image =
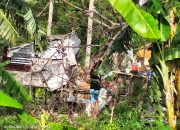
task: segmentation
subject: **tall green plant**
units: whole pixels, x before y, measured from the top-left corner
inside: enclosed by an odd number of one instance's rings
[[[3,19],[8,19],[8,21],[6,20],[3,21],[3,24],[6,24],[6,26],[2,26],[2,24],[0,24],[2,28],[0,35],[2,37],[11,42],[15,42],[17,38],[20,35],[16,35],[19,33],[24,35],[26,31],[32,36],[30,37],[34,37],[36,32],[36,22],[33,14],[29,4],[33,3],[26,0],[21,0],[17,1],[9,0],[10,1],[3,0],[0,4],[0,9],[5,11]],[[9,29],[10,27],[14,29],[13,30],[16,33],[9,33],[13,31],[10,29]],[[9,32],[8,34],[10,35],[6,36],[7,34],[5,33]],[[0,11],[0,15],[1,17],[1,13]],[[35,3],[35,0],[31,0],[34,1]]]
[[[30,8],[24,16],[24,18],[27,24],[27,29],[31,36],[33,36],[35,33],[37,28],[36,27],[36,23],[31,9]]]
[[[148,13],[143,10],[139,9],[132,1],[133,0],[109,0],[109,1],[114,8],[120,13],[131,28],[140,35],[144,38],[145,38],[151,41],[156,41],[160,39],[161,37],[160,30],[159,32],[158,25],[158,21],[154,19],[152,15]]]
[[[19,36],[18,32],[16,30],[10,22],[6,17],[3,11],[0,9],[0,36],[3,38],[12,42],[14,42]]]
[[[29,95],[23,85],[22,85],[16,80],[14,76],[5,70],[1,67],[0,68],[0,73],[1,81],[1,85],[3,85],[2,89],[6,91],[5,92],[13,96],[14,97],[24,101],[30,101],[31,99]]]
[[[23,105],[16,100],[11,97],[3,92],[1,90],[0,93],[0,106],[6,106],[15,108],[22,109],[23,107]]]
[[[166,62],[165,59],[164,50],[164,46],[162,51],[160,47],[159,42],[157,42],[161,37],[161,41],[165,42],[169,42],[169,46],[172,40],[175,28],[175,23],[174,14],[172,10],[170,11],[171,13],[169,14],[165,12],[161,6],[161,4],[158,0],[156,1],[152,0],[155,7],[155,11],[156,17],[158,17],[160,13],[161,18],[157,20],[160,20],[160,32],[158,28],[158,21],[154,19],[151,15],[144,11],[139,9],[132,1],[133,0],[109,0],[109,1],[112,5],[124,18],[126,22],[130,25],[132,29],[144,38],[148,39],[148,40],[156,42],[156,43],[159,48],[160,55],[157,58],[159,62],[160,66],[156,65],[162,78],[166,96],[166,102],[168,117],[168,122],[172,129],[176,129],[176,118],[174,114],[174,109],[173,105],[174,101],[173,91],[173,87],[170,83],[169,78],[169,67]],[[174,5],[172,1],[166,1],[169,6],[169,7],[173,7]],[[169,18],[169,22],[165,21],[166,15],[165,17],[166,14],[170,15]],[[172,35],[170,38],[170,34]]]

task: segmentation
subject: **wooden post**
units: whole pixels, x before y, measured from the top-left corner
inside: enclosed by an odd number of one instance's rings
[[[115,99],[113,99],[113,105],[111,111],[110,125],[111,123],[112,125],[114,111],[115,101]]]
[[[49,8],[49,12],[48,23],[47,32],[47,36],[50,35],[51,35],[51,28],[52,24],[53,12],[53,8],[54,0],[50,0]]]
[[[91,47],[92,38],[92,34],[93,26],[92,28],[93,24],[93,16],[94,4],[94,0],[90,0],[89,5],[89,9],[90,13],[88,18],[88,22],[87,35],[87,43],[86,52],[85,67],[89,68],[90,66],[90,61]]]

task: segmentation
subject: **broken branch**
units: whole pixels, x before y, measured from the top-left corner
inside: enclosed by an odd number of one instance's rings
[[[95,22],[100,24],[108,28],[110,28],[110,26],[103,22],[98,20],[99,19],[94,19],[93,17],[93,19]]]
[[[42,16],[41,15],[46,9],[49,5],[52,0],[49,0],[49,1],[43,9],[37,16],[38,17]]]
[[[81,3],[83,10],[86,10],[86,7],[84,3],[84,0],[81,0]]]
[[[128,26],[129,25],[124,25],[121,30],[117,32],[115,36],[111,39],[101,48],[99,52],[94,58],[92,61],[93,61],[91,64],[90,70],[92,70],[92,71],[98,68],[103,61],[104,58],[108,51],[109,51],[110,47],[114,42],[120,34],[121,32],[125,30]]]
[[[81,11],[83,11],[83,9],[79,7],[74,5],[74,4],[71,3],[66,0],[62,0],[63,2],[71,6],[72,7]]]
[[[111,23],[112,25],[116,23],[110,20],[106,17],[101,14],[96,10],[95,9],[92,11],[103,19]]]
[[[95,19],[93,18],[94,21],[108,28],[110,28],[110,31],[112,27],[116,25],[120,25],[119,24],[112,21],[107,18],[99,13],[97,10],[92,10],[93,12],[99,16],[100,16],[100,18],[104,19],[104,20],[109,22],[109,24],[110,22],[112,26],[111,27],[105,23],[101,21],[100,21],[97,19]],[[87,17],[91,11],[89,10],[85,10],[79,7],[74,5],[74,4],[71,3],[66,0],[62,0],[63,2],[78,10],[83,11],[85,11],[87,13]]]

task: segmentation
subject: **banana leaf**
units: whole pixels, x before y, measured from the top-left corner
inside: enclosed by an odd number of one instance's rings
[[[27,31],[32,37],[35,33],[36,29],[36,22],[34,16],[30,7],[31,3],[36,3],[36,0],[20,0],[16,1],[12,0],[7,1],[9,2],[2,1],[1,6],[1,7],[3,10],[7,10],[6,13],[6,17],[11,23],[15,27],[16,31],[21,32],[21,33],[25,38],[27,35]]]
[[[24,112],[17,114],[18,118],[20,118],[23,123],[29,125],[34,125],[39,123],[37,119],[34,117],[33,117],[25,112]]]
[[[0,10],[0,36],[5,39],[11,42],[17,41],[16,40],[19,36],[17,31],[16,30],[9,21],[4,14],[2,10]]]
[[[177,59],[179,59],[180,57],[180,48],[169,48],[162,51],[163,54],[164,52],[164,61],[171,61]],[[158,55],[157,53],[155,57],[151,57],[150,62],[151,65],[156,64],[160,63],[159,62],[158,57],[160,57],[160,53],[158,53]]]
[[[153,4],[154,9],[153,7],[154,14],[157,18],[158,16],[160,20],[159,19],[160,23],[160,27],[161,37],[161,41],[164,42],[168,40],[170,36],[171,31],[169,22],[167,21],[166,16],[167,15],[169,14],[165,13],[164,9],[163,9],[162,5],[159,0],[152,0]]]
[[[161,34],[159,29],[158,28],[158,21],[154,19],[152,15],[148,13],[143,10],[139,9],[132,1],[133,0],[109,0],[109,1],[114,8],[123,16],[125,20],[131,28],[141,36],[144,38],[148,39],[150,41],[156,41],[160,39],[161,38]]]
[[[27,23],[27,29],[30,34],[31,34],[32,37],[36,30],[36,23],[31,9],[27,10],[29,11],[24,15],[24,18]]]
[[[172,60],[180,58],[180,48],[171,48],[164,50],[164,55],[165,61],[171,61],[169,60],[173,61]]]
[[[23,105],[19,103],[19,102],[8,95],[1,91],[0,92],[0,106],[6,106],[15,108],[22,109],[23,107]]]
[[[177,27],[174,38],[173,39],[171,45],[171,47],[180,47],[180,24],[178,24]]]
[[[28,4],[32,6],[36,4],[37,2],[37,0],[22,0],[24,1]]]
[[[0,71],[1,83],[4,85],[6,93],[7,93],[14,96],[15,97],[23,100],[24,101],[30,101],[31,99],[28,93],[24,87],[24,86],[19,83],[15,78],[13,75],[6,71],[2,68],[0,66]]]
[[[165,18],[161,17],[160,24],[161,37],[161,41],[164,42],[168,40],[170,36],[171,32],[170,24],[168,22]]]
[[[163,14],[164,17],[166,15],[164,9],[163,9],[161,4],[159,0],[152,0],[154,8],[155,8],[157,14]]]

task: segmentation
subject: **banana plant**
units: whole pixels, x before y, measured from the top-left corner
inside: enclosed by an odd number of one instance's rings
[[[1,8],[0,17],[0,27],[2,28],[1,31],[0,36],[11,42],[11,43],[16,41],[17,37],[19,37],[19,35],[23,35],[27,32],[30,34],[32,38],[35,36],[36,31],[37,27],[35,18],[30,7],[33,2],[34,5],[35,1],[36,0],[30,0],[32,1],[26,0],[20,0],[16,1],[12,0],[6,1],[7,0],[2,0],[2,2],[0,4],[0,10]],[[11,33],[12,31],[16,33]],[[2,11],[3,9],[4,11],[4,12]],[[2,26],[5,25],[7,26]],[[7,35],[8,34],[10,35]]]
[[[11,23],[6,17],[3,11],[4,10],[0,10],[0,36],[3,38],[12,42],[16,41],[16,40],[19,36],[18,32],[16,30]]]
[[[155,62],[152,64],[156,64],[161,75],[163,81],[165,93],[166,95],[166,101],[167,111],[169,123],[172,129],[176,129],[176,116],[180,117],[180,112],[178,111],[177,113],[174,109],[174,103],[175,105],[174,95],[176,91],[175,89],[175,85],[176,85],[177,91],[176,95],[177,93],[178,100],[177,107],[180,108],[180,70],[180,65],[178,61],[180,57],[180,50],[178,37],[176,40],[177,35],[179,35],[179,30],[178,28],[173,39],[173,45],[172,42],[170,48],[162,49],[161,50],[159,46],[159,51],[158,55],[157,52],[153,57]],[[169,75],[169,72],[172,72],[174,69],[176,73],[175,75]],[[171,82],[171,78],[173,78],[173,76],[176,78],[174,79],[176,84],[173,84]],[[157,65],[159,64],[160,66]],[[158,60],[155,60],[156,59]]]
[[[168,13],[164,10],[164,6],[163,8],[162,5],[160,1],[161,0],[152,0],[152,3],[149,9],[148,8],[149,12],[151,12],[153,16],[159,20],[159,27],[161,35],[161,39],[159,39],[163,42],[166,42],[169,38],[170,37],[170,33],[171,31],[169,22],[168,22],[169,20],[167,16],[168,16]]]
[[[15,77],[10,73],[5,70],[4,69],[4,65],[7,65],[2,63],[0,65],[0,73],[1,85],[0,83],[2,90],[3,88],[4,92],[10,95],[14,98],[18,99],[20,101],[24,101],[26,102],[31,101],[31,98],[23,85],[21,85],[21,83],[15,79]]]
[[[155,15],[159,21],[155,20],[153,16],[146,12],[142,10],[131,1],[133,0],[109,0],[109,1],[114,8],[122,15],[124,19],[131,28],[137,33],[144,38],[150,41],[154,41],[157,46],[162,43],[158,41],[171,43],[174,36],[175,26],[174,27],[175,20],[174,22],[174,17],[169,17],[168,10],[164,11],[162,7],[162,5],[159,0],[152,0],[153,5],[155,9],[154,10],[156,15]],[[169,82],[169,67],[167,63],[166,64],[166,60],[175,60],[172,58],[178,58],[180,54],[176,53],[172,54],[170,52],[178,52],[177,49],[173,49],[169,50],[169,48],[168,48],[165,53],[165,50],[161,50],[160,47],[159,47],[160,55],[156,55],[154,56],[158,56],[158,62],[160,66],[156,65],[162,78],[164,86],[164,88],[166,96],[166,103],[168,115],[169,125],[170,125],[172,129],[176,129],[176,118],[173,105],[174,103],[173,94],[173,90],[174,86],[171,86]],[[173,3],[167,3],[173,1],[166,1],[166,4],[171,5],[170,7],[172,8]],[[157,16],[161,16],[160,20]],[[171,54],[167,58],[166,55]],[[178,2],[175,0],[176,4]],[[170,36],[171,33],[171,38]]]
[[[156,65],[157,68],[162,78],[164,88],[165,92],[164,90],[166,96],[164,97],[166,97],[165,101],[166,101],[167,112],[169,125],[170,125],[172,129],[176,129],[176,118],[174,108],[174,87],[171,83],[170,85],[169,78],[169,69],[168,65],[165,60],[165,55],[163,50],[162,52],[162,50],[159,46],[158,44],[159,49],[160,53],[160,56],[155,57],[158,59],[159,63],[159,65]]]
[[[22,121],[23,121],[30,124],[31,123],[37,123],[37,119],[29,115],[22,111],[24,110],[23,108],[24,102],[28,102],[31,101],[31,98],[27,92],[24,86],[19,83],[12,74],[11,74],[2,68],[8,63],[1,63],[0,66],[0,107],[9,107],[17,109],[19,109],[20,110],[16,113],[21,120]]]
[[[2,91],[0,91],[0,106],[12,107],[15,108],[22,109],[23,107],[24,106],[20,103],[15,99],[14,99]]]
[[[26,21],[27,25],[27,29],[31,36],[33,36],[35,33],[37,28],[36,27],[36,23],[31,9],[30,8],[24,16],[24,20]]]
[[[129,26],[142,37],[151,41],[156,41],[160,39],[161,38],[161,34],[159,29],[158,26],[158,20],[154,19],[154,17],[152,15],[141,9],[132,2],[132,0],[109,0],[109,1],[114,8],[121,14]]]

